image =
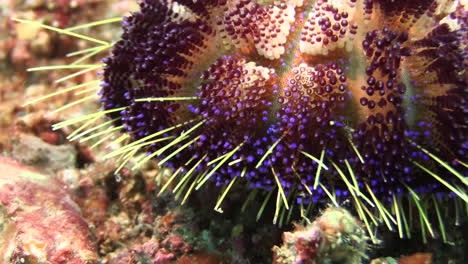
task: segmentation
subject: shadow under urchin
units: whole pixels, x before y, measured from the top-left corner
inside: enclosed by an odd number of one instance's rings
[[[433,236],[435,227],[445,237],[442,214],[456,210],[465,211],[467,180],[467,45],[468,41],[466,7],[458,0],[419,0],[411,1],[369,0],[266,1],[243,0],[232,1],[220,0],[147,0],[140,3],[141,10],[123,19],[123,36],[113,47],[110,56],[103,60],[105,64],[100,98],[105,111],[109,110],[108,117],[133,139],[126,151],[142,150],[148,153],[137,165],[154,157],[175,173],[167,181],[175,183],[183,197],[203,187],[219,189],[220,195],[215,209],[222,212],[221,203],[234,184],[246,184],[253,193],[246,200],[262,197],[263,204],[275,204],[274,222],[282,221],[288,208],[305,212],[308,205],[350,202],[371,233],[372,226],[383,223],[391,230],[398,230],[400,237],[410,236],[408,211],[414,209],[421,229]],[[453,199],[452,209],[440,208],[439,202]]]

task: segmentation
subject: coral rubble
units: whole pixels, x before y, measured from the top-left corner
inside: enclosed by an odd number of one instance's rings
[[[305,226],[297,226],[293,232],[285,232],[283,235],[283,245],[280,247],[276,246],[273,248],[274,256],[274,264],[315,264],[328,263],[357,264],[362,263],[366,256],[366,251],[368,248],[368,238],[364,229],[360,221],[353,217],[346,209],[332,207],[327,209],[313,222]]]

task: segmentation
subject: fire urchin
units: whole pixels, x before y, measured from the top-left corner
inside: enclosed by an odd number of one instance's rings
[[[321,0],[313,1],[291,0],[235,0],[146,0],[140,2],[140,10],[122,19],[123,33],[120,40],[111,44],[88,38],[102,45],[88,51],[97,53],[112,46],[111,55],[105,58],[99,95],[103,111],[59,123],[55,128],[85,122],[73,136],[90,134],[84,129],[104,115],[109,121],[100,127],[110,126],[102,134],[122,132],[130,138],[129,143],[106,156],[123,156],[122,168],[135,155],[142,153],[133,169],[154,158],[174,172],[162,189],[177,180],[176,191],[186,199],[193,192],[209,183],[223,188],[214,209],[222,213],[221,204],[234,183],[248,185],[251,190],[247,203],[257,196],[264,198],[258,217],[271,199],[276,204],[274,223],[287,221],[291,214],[285,212],[297,207],[303,216],[313,204],[351,202],[372,236],[371,228],[382,222],[391,230],[397,229],[401,237],[410,235],[407,212],[414,209],[419,215],[422,231],[435,235],[431,220],[436,219],[444,241],[445,229],[439,206],[440,201],[454,197],[456,211],[467,202],[467,90],[467,20],[465,2],[455,0]],[[83,38],[74,32],[41,25],[47,28]],[[82,65],[83,71],[102,65]],[[36,68],[57,70],[61,66]]]

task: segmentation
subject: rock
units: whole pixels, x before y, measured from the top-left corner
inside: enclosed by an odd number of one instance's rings
[[[370,264],[398,264],[398,261],[393,258],[389,257],[384,257],[386,258],[380,258],[372,260]]]
[[[50,176],[29,168],[10,158],[0,156],[0,263],[21,263],[78,264],[88,264],[97,263],[97,255],[87,223],[81,215],[80,210],[71,198],[67,190],[62,183]]]
[[[399,258],[398,260],[398,264],[431,264],[432,262],[432,254],[430,253],[415,253],[415,254],[408,256],[404,256]]]
[[[12,156],[16,159],[28,165],[32,165],[36,168],[49,172],[53,172],[55,170],[65,168],[72,168],[76,166],[77,149],[72,145],[52,145],[43,141],[41,138],[26,134],[20,134],[13,144]]]
[[[285,232],[283,235],[283,244],[280,248],[276,246],[273,248],[274,256],[273,264],[305,264],[326,263],[359,264],[366,256],[367,245],[368,238],[359,220],[353,217],[349,212],[342,208],[336,208],[332,207],[327,209],[312,223],[306,226],[297,226],[293,232]]]

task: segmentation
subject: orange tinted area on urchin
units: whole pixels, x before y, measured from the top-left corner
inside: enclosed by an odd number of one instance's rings
[[[187,194],[211,182],[218,186],[225,186],[217,207],[234,183],[246,182],[252,189],[276,194],[276,215],[293,204],[326,203],[352,199],[362,219],[374,211],[390,226],[403,226],[401,198],[408,194],[441,198],[457,196],[466,202],[467,110],[467,15],[463,0],[435,0],[394,1],[386,0],[285,0],[279,1],[227,0],[141,0],[141,10],[123,19],[123,36],[114,46],[110,56],[105,59],[101,98],[105,110],[110,110],[108,116],[134,139],[127,151],[144,150],[149,154],[139,163],[154,157],[176,172],[170,180],[179,181],[178,187]],[[418,199],[410,199],[417,207],[421,205]],[[419,212],[425,217],[424,208]]]

